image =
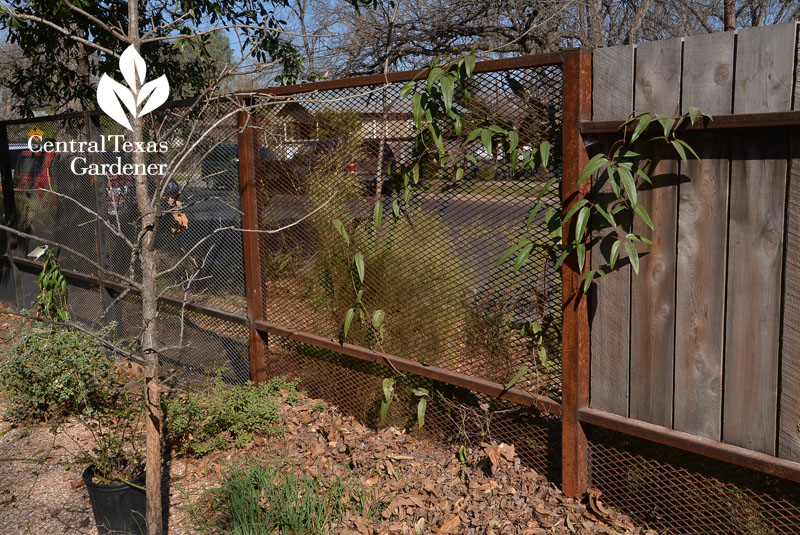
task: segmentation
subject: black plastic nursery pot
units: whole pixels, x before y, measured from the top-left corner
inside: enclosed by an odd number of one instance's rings
[[[94,465],[90,465],[83,473],[83,479],[87,487],[95,521],[97,526],[99,535],[146,535],[145,515],[146,511],[146,498],[145,491],[125,483],[118,483],[102,484],[94,481]],[[140,487],[145,487],[145,474],[141,474],[130,482]]]

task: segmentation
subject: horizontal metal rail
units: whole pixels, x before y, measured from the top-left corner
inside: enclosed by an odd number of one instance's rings
[[[794,126],[800,126],[800,111],[786,111],[784,112],[774,112],[745,114],[715,115],[712,119],[702,118],[693,125],[687,123],[680,129],[705,131],[714,130],[726,130],[742,128],[760,128]],[[580,129],[582,134],[602,134],[617,133],[623,128],[625,121],[619,120],[609,121],[580,121]],[[629,122],[628,127],[632,131],[635,125]],[[651,128],[659,128],[654,123]]]
[[[800,483],[800,464],[736,446],[674,430],[661,426],[617,415],[596,409],[586,407],[578,410],[579,420],[584,423],[640,438],[732,464]]]
[[[244,92],[248,95],[281,96],[319,91],[361,87],[391,83],[407,82],[422,76],[427,73],[427,68],[407,71],[369,75],[341,79],[274,87]],[[483,61],[475,64],[474,73],[489,72],[560,65],[563,57],[561,52],[547,53]]]
[[[326,90],[361,87],[388,83],[407,82],[425,73],[427,69],[420,69],[407,71],[361,76],[332,80],[283,86],[244,91],[218,97],[223,99],[230,98],[260,96],[284,96]],[[546,53],[483,61],[476,64],[473,72],[477,73],[560,65],[562,61],[562,52]],[[101,115],[103,111],[97,109],[85,111],[64,113],[52,115],[0,121],[0,125],[13,125],[72,119],[84,119],[87,115],[92,116]],[[177,101],[171,101],[162,105],[160,109],[178,108],[192,105],[198,98],[189,98]]]
[[[430,379],[470,390],[515,403],[522,406],[533,407],[552,415],[561,416],[561,404],[547,396],[534,394],[517,388],[506,389],[503,385],[464,374],[383,353],[376,352],[363,347],[287,328],[258,319],[254,324],[261,333],[272,334],[343,354],[362,360],[383,365]]]
[[[188,311],[199,313],[211,317],[240,325],[248,325],[246,316],[195,303],[186,302],[172,297],[161,296],[158,303],[179,308],[183,307]],[[123,292],[128,286],[104,279],[101,283],[96,276],[66,269],[62,269],[62,274],[74,285],[86,289],[90,289],[102,287],[113,292]],[[12,262],[23,271],[37,275],[41,270],[41,263],[15,257]],[[141,294],[138,290],[130,288],[130,294],[135,295]],[[9,263],[8,256],[1,256],[3,263]]]

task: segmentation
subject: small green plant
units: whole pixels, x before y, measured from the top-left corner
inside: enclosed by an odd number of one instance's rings
[[[383,397],[381,400],[381,404],[379,416],[379,425],[383,426],[387,419],[389,410],[393,401],[397,400],[397,396],[395,392],[395,380],[390,378],[385,378],[382,382],[382,389]],[[416,416],[417,428],[420,429],[424,426],[424,419],[427,406],[427,401],[429,397],[429,393],[428,389],[421,387],[412,388],[412,393],[417,401],[416,406]]]
[[[142,412],[139,408],[141,404],[134,401],[130,392],[121,389],[121,394],[112,410],[96,413],[89,417],[81,417],[80,420],[92,436],[94,445],[90,451],[81,451],[81,458],[91,463],[94,467],[94,475],[96,480],[101,483],[123,482],[135,486],[132,481],[142,473],[144,465],[144,443],[141,422]],[[75,441],[78,445],[81,441]]]
[[[92,414],[113,404],[115,395],[114,360],[97,339],[73,328],[37,326],[10,349],[0,367],[0,383],[4,396],[9,403],[8,416],[19,419],[48,419],[54,415]],[[115,326],[110,325],[98,333],[98,338],[109,338]]]
[[[302,470],[287,463],[264,462],[258,463],[251,462],[242,466],[233,465],[225,472],[222,485],[211,494],[209,504],[215,512],[212,522],[225,533],[231,535],[320,535],[332,533],[344,514],[349,511],[367,518],[378,519],[385,506],[374,491],[367,491],[356,478],[305,476]]]
[[[285,430],[280,424],[280,403],[297,403],[299,399],[296,388],[298,381],[287,382],[284,378],[274,378],[268,382],[255,387],[252,383],[241,385],[226,385],[219,378],[201,391],[175,394],[165,399],[164,406],[166,421],[167,438],[181,453],[199,456],[233,446],[242,448],[252,441],[256,434],[278,434]]]
[[[47,249],[42,256],[42,269],[37,279],[37,285],[40,290],[34,301],[34,305],[39,316],[53,321],[66,322],[70,321],[67,298],[67,282],[61,271],[61,267],[57,259],[58,249]]]

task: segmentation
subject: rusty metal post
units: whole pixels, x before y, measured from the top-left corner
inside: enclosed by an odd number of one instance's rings
[[[581,496],[588,488],[588,446],[586,436],[578,417],[578,409],[589,406],[589,377],[590,339],[588,315],[588,296],[581,291],[582,282],[576,254],[572,254],[562,265],[562,410],[562,485],[564,493],[573,497]],[[563,177],[561,191],[562,209],[564,214],[579,200],[589,195],[591,187],[589,180],[578,186],[579,175],[589,160],[580,129],[580,121],[591,119],[592,51],[587,48],[565,51],[563,65]],[[574,219],[561,230],[565,242],[573,239],[575,231]],[[590,265],[589,251],[586,252],[585,267]]]
[[[258,230],[258,209],[255,160],[256,156],[254,128],[252,123],[253,118],[248,109],[249,101],[244,99],[238,101],[242,108],[237,114],[239,171],[239,180],[242,217],[244,255],[245,282],[249,336],[249,351],[251,378],[256,384],[269,378],[267,351],[267,335],[258,331],[256,321],[264,321],[263,291],[262,286],[259,236],[258,232],[245,232],[249,230]]]

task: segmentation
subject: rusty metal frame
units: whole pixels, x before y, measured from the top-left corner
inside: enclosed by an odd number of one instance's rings
[[[547,396],[534,394],[517,388],[507,389],[501,384],[434,366],[430,366],[414,361],[375,351],[359,346],[277,325],[262,320],[256,322],[257,329],[266,334],[272,334],[350,356],[365,361],[379,364],[448,384],[464,388],[528,407],[534,407],[544,412],[558,416],[561,416],[561,405]]]
[[[562,403],[563,407],[562,426],[562,490],[569,496],[576,497],[582,495],[588,487],[589,478],[588,443],[585,432],[578,418],[578,410],[589,404],[589,393],[590,327],[588,313],[588,297],[582,290],[581,270],[578,265],[577,255],[572,253],[562,265]],[[562,147],[563,175],[561,190],[562,214],[576,203],[590,194],[590,180],[578,185],[579,176],[589,159],[580,129],[580,121],[591,117],[592,51],[588,47],[564,52],[563,73],[563,142]],[[575,238],[575,221],[561,229],[565,242]],[[590,252],[586,251],[584,270],[590,263]]]
[[[607,429],[708,457],[792,481],[800,483],[800,464],[743,448],[704,438],[657,425],[613,414],[597,409],[583,407],[578,410],[579,420],[584,423]]]

